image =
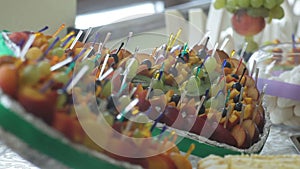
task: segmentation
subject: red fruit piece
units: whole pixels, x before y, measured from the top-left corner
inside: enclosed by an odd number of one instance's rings
[[[28,112],[33,114],[38,117],[43,119],[43,120],[49,124],[52,122],[56,103],[57,97],[57,93],[55,92],[50,91],[45,93],[41,93],[36,89],[32,87],[27,86],[25,87],[24,87],[19,90],[17,98],[19,102]]]
[[[144,112],[145,111],[149,109],[150,105],[149,99],[148,101],[146,98],[145,98],[147,94],[147,90],[145,90],[139,95],[138,96],[139,101],[137,105],[138,105],[140,111]]]
[[[12,56],[8,56],[4,55],[5,56],[1,56],[0,59],[0,65],[7,64],[14,64],[18,59],[17,58]]]
[[[247,92],[247,96],[251,98],[255,101],[258,100],[259,96],[259,92],[257,88],[253,87],[249,87],[251,88],[248,88]]]
[[[265,121],[265,119],[262,112],[258,112],[256,115],[254,120],[256,125],[257,125],[258,128],[260,133],[263,133]]]
[[[54,128],[64,134],[66,137],[75,142],[77,142],[81,143],[83,140],[85,134],[79,122],[76,118],[69,115],[63,112],[56,112],[54,115],[54,117],[52,125]]]
[[[231,131],[231,132],[237,143],[237,147],[240,148],[244,148],[242,149],[249,148],[251,144],[251,139],[247,131],[240,125],[236,125]]]
[[[243,121],[242,125],[247,132],[248,132],[251,139],[251,144],[253,144],[259,140],[259,130],[257,126],[252,120],[248,119],[248,120]]]
[[[185,130],[190,131],[192,133],[194,133],[200,135],[202,129],[205,123],[206,117],[204,118],[203,116],[199,117],[199,116],[188,115],[185,119]]]
[[[162,122],[169,126],[179,129],[183,129],[184,124],[184,120],[181,114],[177,108],[175,107],[166,106],[168,107],[166,108],[163,116],[161,120],[161,122]]]
[[[221,125],[216,123],[217,122],[213,122],[210,124],[212,129],[214,129],[215,128],[215,131],[213,133],[210,137],[211,140],[213,140],[217,141],[221,143],[223,143],[234,146],[237,146],[237,142],[231,133]],[[216,129],[215,127],[216,124],[217,125]]]
[[[246,11],[237,11],[233,16],[231,20],[233,28],[238,34],[245,36],[252,36],[258,33],[264,29],[265,25],[265,21],[263,17],[253,17],[248,15]]]
[[[140,111],[144,111],[148,110],[150,106],[150,102],[146,99],[147,91],[148,90],[144,90],[141,84],[138,84],[134,96],[139,99],[139,101],[137,105],[138,106]]]
[[[10,97],[15,98],[17,94],[18,80],[18,75],[17,68],[14,66],[10,64],[5,64],[0,67],[0,87],[3,91],[5,93],[10,96]]]
[[[18,45],[22,44],[23,45],[28,39],[28,34],[25,32],[15,32],[11,34],[10,33],[9,37],[11,41]]]

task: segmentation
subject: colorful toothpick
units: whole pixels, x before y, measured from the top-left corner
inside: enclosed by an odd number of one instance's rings
[[[224,49],[228,43],[229,42],[229,38],[227,36],[223,41],[220,48],[218,49],[223,50],[224,50]]]
[[[71,79],[70,80],[71,82],[67,84],[70,84],[65,87],[67,93],[70,93],[72,88],[76,85],[79,81],[86,73],[89,69],[90,68],[86,65],[84,66],[83,66],[79,72]]]
[[[43,60],[48,54],[49,53],[51,49],[53,49],[56,44],[59,40],[59,37],[56,37],[52,43],[51,45],[50,43],[50,45],[43,54],[38,60],[39,61]]]
[[[65,24],[62,24],[52,36],[53,37],[57,37],[58,34],[65,28]]]
[[[136,98],[134,100],[130,102],[120,114],[118,114],[116,118],[119,119],[117,120],[122,122],[124,120],[124,116],[140,101],[138,100],[140,99]]]
[[[82,43],[85,43],[87,40],[93,28],[91,27],[90,26],[87,30],[87,32],[86,32],[84,37],[82,41]]]
[[[242,50],[240,54],[240,56],[242,59],[244,55],[248,46],[248,42],[245,42],[243,46]]]
[[[36,36],[35,34],[31,34],[30,36],[29,34],[29,37],[23,48],[20,53],[20,57],[23,62],[26,58],[25,57],[25,56],[28,50],[34,41],[34,40]]]
[[[79,39],[83,33],[83,30],[80,30],[73,41],[72,40],[72,44],[71,44],[69,49],[72,50]]]
[[[107,63],[108,62],[109,54],[106,54],[104,61],[102,65],[100,73],[98,77],[101,77],[103,73]]]
[[[72,31],[70,32],[65,36],[62,38],[61,37],[61,42],[62,42],[66,41],[69,37],[73,36],[75,33],[76,32]]]
[[[69,57],[64,60],[52,66],[51,65],[50,71],[54,71],[70,63],[71,61],[72,63],[73,58],[71,57]]]
[[[49,28],[50,27],[46,26],[44,27],[37,32],[43,32]]]

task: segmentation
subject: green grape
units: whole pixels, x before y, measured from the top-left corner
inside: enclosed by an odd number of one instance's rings
[[[131,98],[130,100],[129,96],[124,95],[119,98],[120,108],[121,111],[125,109],[128,104],[129,106],[130,101],[131,103]]]
[[[50,45],[54,42],[54,41],[56,38],[52,38],[48,39],[49,46]],[[54,45],[54,49],[55,48],[59,47],[61,42],[59,41]]]
[[[271,9],[275,7],[277,3],[277,0],[264,0],[264,7],[268,9]]]
[[[63,108],[65,103],[66,103],[67,99],[67,98],[66,94],[62,94],[60,95],[59,95],[56,103],[56,107],[59,109]]]
[[[212,103],[211,107],[217,110],[221,110],[220,109],[224,108],[225,99],[221,99],[217,98],[218,99],[214,99],[212,102]]]
[[[137,75],[137,72],[139,65],[138,61],[134,58],[130,58],[132,59],[127,60],[125,68],[127,69],[128,68],[129,70],[127,76],[127,78],[132,79]],[[130,64],[132,65],[129,65]],[[128,67],[129,66],[131,67]]]
[[[42,77],[46,77],[46,76],[50,75],[51,71],[50,70],[51,66],[49,62],[50,61],[45,60],[40,62],[39,62],[37,67],[39,72],[40,72],[40,73]]]
[[[283,0],[277,0],[277,5],[279,5],[283,3],[285,1]]]
[[[211,85],[210,94],[212,96],[218,95],[217,94],[219,90],[219,85],[218,85],[215,83]]]
[[[200,90],[199,88],[201,84],[201,82],[199,78],[195,76],[191,76],[188,81],[186,87],[187,94],[192,95],[200,95]]]
[[[32,85],[36,84],[39,81],[40,77],[40,73],[36,65],[30,65],[26,66],[21,72],[21,76],[20,74],[21,80],[21,82],[25,84]]]
[[[282,7],[278,5],[276,6],[270,10],[270,17],[277,19],[282,19],[284,16],[284,11]]]
[[[134,130],[133,135],[134,138],[143,138],[145,136],[141,130]]]
[[[53,75],[53,79],[57,82],[65,84],[69,81],[69,79],[68,75],[64,72],[59,72]]]
[[[217,63],[215,58],[213,57],[208,57],[206,61],[205,62],[204,66],[206,70],[208,73],[209,74],[213,72],[216,68],[218,64]]]
[[[155,79],[158,73],[159,75],[160,70],[156,70],[153,74],[153,76]],[[165,81],[165,73],[162,73],[162,77],[160,79],[163,81]]]
[[[248,8],[250,5],[250,0],[238,0],[238,5],[243,8]]]
[[[226,3],[226,0],[216,0],[213,5],[214,5],[215,9],[220,9],[224,7],[225,7]]]
[[[227,0],[227,2],[225,6],[226,10],[232,13],[234,13],[236,9],[238,6],[237,7],[238,3],[238,0]]]
[[[43,54],[42,50],[40,48],[36,47],[31,47],[27,52],[25,56],[26,56],[27,59],[31,60],[35,60],[42,56]]]
[[[223,108],[225,103],[225,98],[224,93],[220,93],[218,96],[217,98],[216,96],[215,103],[216,101],[215,106],[217,106],[213,108],[219,109]]]
[[[65,52],[63,48],[59,47],[57,47],[52,50],[52,55],[56,56],[61,57],[63,56]]]
[[[152,83],[153,83],[152,86],[153,89],[158,89],[163,90],[164,89],[164,85],[162,80],[154,79]]]
[[[228,7],[235,8],[236,8],[238,4],[238,0],[227,0],[226,6]]]
[[[218,109],[219,101],[217,98],[213,97],[212,96],[211,101],[210,108],[217,109]]]
[[[110,96],[111,95],[112,87],[111,81],[107,81],[104,85],[102,91],[101,96],[106,98]]]
[[[250,8],[247,10],[247,14],[254,17],[268,17],[269,15],[269,10],[263,7],[259,7],[261,8]]]
[[[257,8],[261,7],[264,3],[264,0],[250,0],[250,3],[252,7]]]
[[[236,10],[236,8],[229,6],[226,5],[225,7],[228,12],[234,13]]]
[[[135,115],[134,121],[138,123],[145,123],[149,122],[149,119],[147,115],[143,113],[139,113],[136,117]]]
[[[204,105],[206,109],[210,108],[212,103],[212,98],[214,97],[211,97],[211,98],[207,100],[204,104]]]
[[[204,71],[202,70],[200,70],[200,73],[198,75],[199,78],[202,78],[204,75]],[[193,70],[193,75],[196,75],[198,68],[199,67],[195,67]]]
[[[159,89],[153,89],[151,92],[151,96],[153,97],[157,97],[158,96],[159,97],[165,94],[164,91],[163,91]]]

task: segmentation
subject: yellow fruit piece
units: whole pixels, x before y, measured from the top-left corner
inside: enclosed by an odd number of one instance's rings
[[[253,108],[251,104],[247,104],[245,107],[244,115],[244,119],[248,119],[252,117],[252,114]]]
[[[245,83],[246,78],[244,77],[242,78],[240,83],[243,84]]]
[[[226,83],[226,90],[230,89],[235,82],[233,80],[232,82]]]
[[[235,89],[231,90],[230,95],[230,99],[232,99],[241,92],[239,92],[239,91],[234,88]]]
[[[236,121],[239,117],[235,114],[232,114],[229,119],[229,122],[232,123]]]
[[[248,104],[252,104],[252,98],[248,97],[244,97],[246,98],[243,98],[247,105]]]
[[[192,166],[188,159],[187,159],[183,156],[181,154],[175,153],[171,153],[170,156],[171,159],[175,164],[178,169],[192,169]]]
[[[221,118],[221,119],[219,123],[222,124],[225,122],[226,118],[225,117]]]

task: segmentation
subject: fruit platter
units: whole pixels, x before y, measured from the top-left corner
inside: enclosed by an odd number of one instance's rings
[[[72,168],[98,167],[115,168],[192,168],[191,162],[187,158],[192,154],[202,158],[214,154],[223,156],[227,154],[259,153],[265,142],[269,132],[270,125],[268,112],[264,110],[263,99],[266,87],[260,92],[257,88],[257,76],[253,78],[254,72],[249,70],[241,57],[237,56],[233,50],[229,55],[220,49],[217,42],[212,49],[208,47],[209,37],[205,35],[199,43],[190,45],[180,41],[181,28],[173,35],[162,38],[163,41],[148,49],[141,49],[137,46],[133,52],[125,48],[138,36],[129,31],[128,36],[113,46],[107,46],[111,33],[107,33],[102,42],[99,33],[89,37],[88,31],[80,42],[83,31],[71,32],[62,38],[57,35],[64,28],[63,24],[53,35],[47,35],[43,33],[46,28],[36,32],[30,31],[10,32],[2,31],[0,42],[0,87],[1,91],[0,100],[0,127],[15,135],[31,147],[59,161]]]

